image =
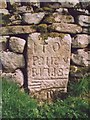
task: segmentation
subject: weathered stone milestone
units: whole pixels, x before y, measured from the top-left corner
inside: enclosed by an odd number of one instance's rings
[[[4,77],[17,83],[21,90],[25,90],[25,92],[28,92],[31,97],[36,98],[41,102],[48,101],[52,101],[58,99],[66,98],[68,92],[67,85],[69,89],[68,82],[77,82],[86,76],[90,75],[90,0],[33,0],[0,0],[0,57],[0,77],[4,78]]]
[[[66,92],[67,90],[68,76],[69,72],[70,58],[71,38],[70,35],[66,34],[60,34],[59,37],[49,37],[49,36],[45,39],[42,37],[39,36],[42,34],[38,33],[34,33],[30,35],[29,34],[28,43],[28,85],[31,92],[32,93],[35,95],[36,92],[37,94],[40,92],[41,92],[40,95],[42,97],[48,97],[48,95],[47,95],[49,91],[57,91],[57,90]],[[43,91],[46,91],[43,95],[42,94]]]

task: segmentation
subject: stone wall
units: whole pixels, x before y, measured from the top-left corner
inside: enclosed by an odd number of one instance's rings
[[[71,46],[70,65],[69,80],[78,80],[84,76],[84,75],[89,74],[90,62],[90,1],[86,2],[79,2],[78,0],[75,2],[69,2],[71,1],[63,2],[43,2],[39,3],[21,2],[10,2],[6,2],[6,0],[3,0],[0,4],[0,18],[1,16],[0,25],[3,27],[0,27],[0,35],[1,33],[0,40],[0,53],[1,59],[0,57],[1,65],[1,71],[0,73],[2,77],[5,77],[14,78],[13,80],[23,87],[28,87],[28,69],[27,71],[28,66],[27,62],[28,56],[27,47],[28,49],[28,40],[30,39],[30,35],[33,36],[33,39],[36,39],[36,34],[38,34],[39,33],[43,41],[49,37],[54,38],[58,37],[62,34],[63,36],[67,34],[70,35],[71,39]]]

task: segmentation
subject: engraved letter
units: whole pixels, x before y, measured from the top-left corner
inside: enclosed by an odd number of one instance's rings
[[[52,77],[53,75],[55,78],[56,74],[56,68],[52,68],[50,72]]]
[[[50,72],[49,68],[44,68],[44,75],[46,76],[50,76]]]
[[[60,43],[56,42],[53,44],[53,49],[55,52],[60,49]]]
[[[39,59],[38,64],[40,65],[44,65],[44,57],[41,56]]]
[[[38,72],[36,68],[32,68],[32,76],[34,77],[38,75]]]
[[[37,65],[38,61],[38,57],[37,56],[33,56],[33,65]]]
[[[57,69],[57,76],[63,76],[63,70],[64,69],[61,68]]]

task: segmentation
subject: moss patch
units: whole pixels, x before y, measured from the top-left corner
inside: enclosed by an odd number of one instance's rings
[[[71,74],[76,73],[76,74],[79,73],[83,75],[87,73],[89,73],[89,69],[90,69],[89,67],[81,67],[73,66],[74,65],[70,66],[70,72]]]
[[[49,16],[45,18],[44,21],[46,23],[54,23],[55,22],[54,17],[50,16]]]
[[[41,36],[43,40],[49,39],[48,38],[48,37],[55,38],[56,37],[60,37],[62,40],[66,34],[53,32],[52,33],[42,34]]]
[[[41,24],[37,26],[37,31],[42,33],[46,33],[47,31],[47,25],[45,24]]]
[[[43,10],[49,12],[53,12],[55,10],[53,8],[47,7],[43,7]]]

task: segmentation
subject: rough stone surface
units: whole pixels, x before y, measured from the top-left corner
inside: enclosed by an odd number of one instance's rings
[[[40,12],[38,13],[32,13],[34,14],[30,13],[25,13],[23,16],[23,20],[25,23],[32,24],[39,24],[41,20],[42,20],[45,15],[45,13],[44,12]]]
[[[20,14],[13,14],[13,15],[9,17],[11,18],[9,18],[11,23],[10,24],[10,25],[17,24],[21,24],[21,19],[22,19]]]
[[[78,49],[77,52],[77,54],[72,54],[72,62],[77,65],[82,66],[88,66],[89,64],[89,52],[86,52],[82,49]]]
[[[34,30],[33,26],[13,26],[15,27],[11,26],[7,26],[5,27],[1,27],[0,30],[0,34],[3,35],[16,34],[22,34],[35,32],[35,28]]]
[[[7,7],[6,0],[0,0],[0,9],[3,9]]]
[[[1,52],[0,55],[1,62],[4,69],[3,70],[7,72],[13,72],[17,69],[19,68],[23,68],[25,65],[25,63],[23,55],[19,54],[16,54],[12,52]]]
[[[18,84],[21,86],[23,86],[24,82],[24,77],[22,71],[19,69],[15,70],[15,73],[13,75],[13,80]]]
[[[40,33],[34,33],[30,35],[29,34],[28,43],[28,86],[31,91],[32,94],[35,94],[35,92],[39,92],[45,90],[46,90],[46,94],[44,97],[48,98],[48,94],[51,94],[48,92],[51,91],[52,93],[54,88],[57,91],[56,89],[61,90],[65,92],[67,91],[68,76],[69,72],[70,58],[71,42],[71,38],[70,35],[66,34],[58,34],[61,36],[57,37],[48,37],[44,39],[45,38],[40,37]],[[47,89],[49,89],[49,91],[48,91]],[[50,95],[49,97],[51,97]],[[53,93],[52,94],[53,96]],[[42,95],[41,96],[42,98]]]
[[[9,46],[12,51],[18,53],[23,53],[26,41],[23,39],[16,37],[11,37],[9,41]]]
[[[57,1],[61,3],[61,7],[70,8],[75,7],[79,2],[79,0],[59,0]]]
[[[79,15],[78,18],[78,24],[82,26],[89,27],[90,27],[90,16],[84,15]]]
[[[60,13],[58,14],[69,15],[69,12],[67,8],[58,8],[60,9],[56,9],[56,12]]]
[[[76,35],[72,40],[72,47],[75,48],[83,48],[87,47],[90,42],[90,36],[89,36],[85,34],[78,34],[80,35]]]
[[[79,26],[75,24],[71,24],[63,23],[54,23],[48,27],[50,28],[48,29],[59,32],[73,33],[75,34],[76,33],[81,33],[82,32],[82,28]]]
[[[6,15],[10,14],[8,10],[6,9],[0,9],[0,14],[2,14]]]
[[[27,7],[29,6],[22,6],[17,8],[18,13],[28,13],[31,12],[29,13],[33,12],[33,8],[31,6]]]
[[[24,77],[22,71],[19,69],[17,69],[17,71],[16,69],[14,73],[9,73],[11,72],[7,73],[2,73],[1,76],[3,78],[7,78],[7,79],[12,81],[18,84],[20,87],[23,86],[24,82]]]
[[[9,36],[0,36],[0,51],[5,51],[7,48],[7,43]]]
[[[74,18],[72,16],[68,15],[61,15],[60,13],[56,12],[54,13],[45,19],[44,22],[49,23],[59,22],[59,23],[63,22],[64,23],[73,23],[74,22]]]

